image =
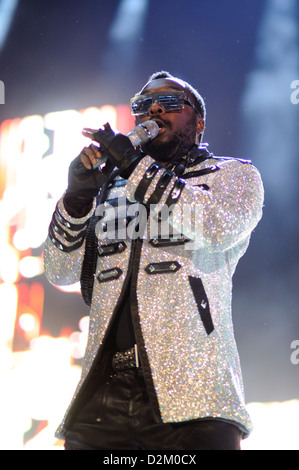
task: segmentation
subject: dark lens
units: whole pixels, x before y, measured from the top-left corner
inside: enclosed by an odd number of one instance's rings
[[[159,96],[159,101],[161,105],[162,105],[166,112],[171,112],[180,111],[183,109],[184,105],[184,100],[183,96],[175,95],[162,95],[164,96]]]
[[[139,115],[144,114],[146,114],[152,103],[152,99],[150,98],[142,98],[144,99],[139,99],[131,103],[133,104],[131,105],[133,114]]]

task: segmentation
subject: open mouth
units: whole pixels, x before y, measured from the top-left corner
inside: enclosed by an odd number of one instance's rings
[[[156,122],[159,127],[160,130],[168,126],[167,125],[164,121],[163,121],[159,119],[153,118],[155,119],[151,119]]]

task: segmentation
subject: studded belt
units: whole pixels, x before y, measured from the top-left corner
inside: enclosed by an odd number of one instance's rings
[[[135,344],[134,347],[122,352],[117,352],[113,355],[112,360],[112,366],[115,371],[121,371],[133,368],[137,368],[139,367],[139,363],[138,352],[137,344]]]

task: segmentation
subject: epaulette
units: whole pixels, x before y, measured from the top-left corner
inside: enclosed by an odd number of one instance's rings
[[[252,164],[251,160],[246,160],[233,157],[221,156],[216,156],[215,157],[213,153],[208,152],[205,156],[205,159],[217,160],[219,161],[219,165],[215,164],[213,164],[205,168],[199,170],[191,171],[188,172],[183,175],[182,178],[187,179],[205,175],[216,172],[216,171],[220,170],[221,165],[221,161],[238,161],[244,164]]]
[[[211,157],[212,159],[221,160],[230,160],[239,161],[240,163],[247,164],[252,164],[252,161],[250,160],[243,159],[235,157],[221,156],[216,156],[212,154],[211,153]]]

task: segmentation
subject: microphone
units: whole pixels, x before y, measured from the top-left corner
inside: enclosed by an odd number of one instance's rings
[[[154,139],[158,135],[159,131],[159,127],[157,123],[151,119],[147,121],[138,125],[132,130],[128,133],[126,135],[130,140],[133,146],[137,147],[141,146],[149,141]],[[94,164],[92,169],[96,169],[103,165],[108,160],[108,156],[103,155],[96,164]],[[80,175],[86,171],[90,171],[80,162],[79,166],[75,170],[75,175]]]
[[[158,134],[159,132],[159,128],[158,124],[154,121],[153,120],[149,120],[137,126],[131,131],[127,134],[126,135],[130,140],[133,146],[136,147],[140,146],[155,138]]]

